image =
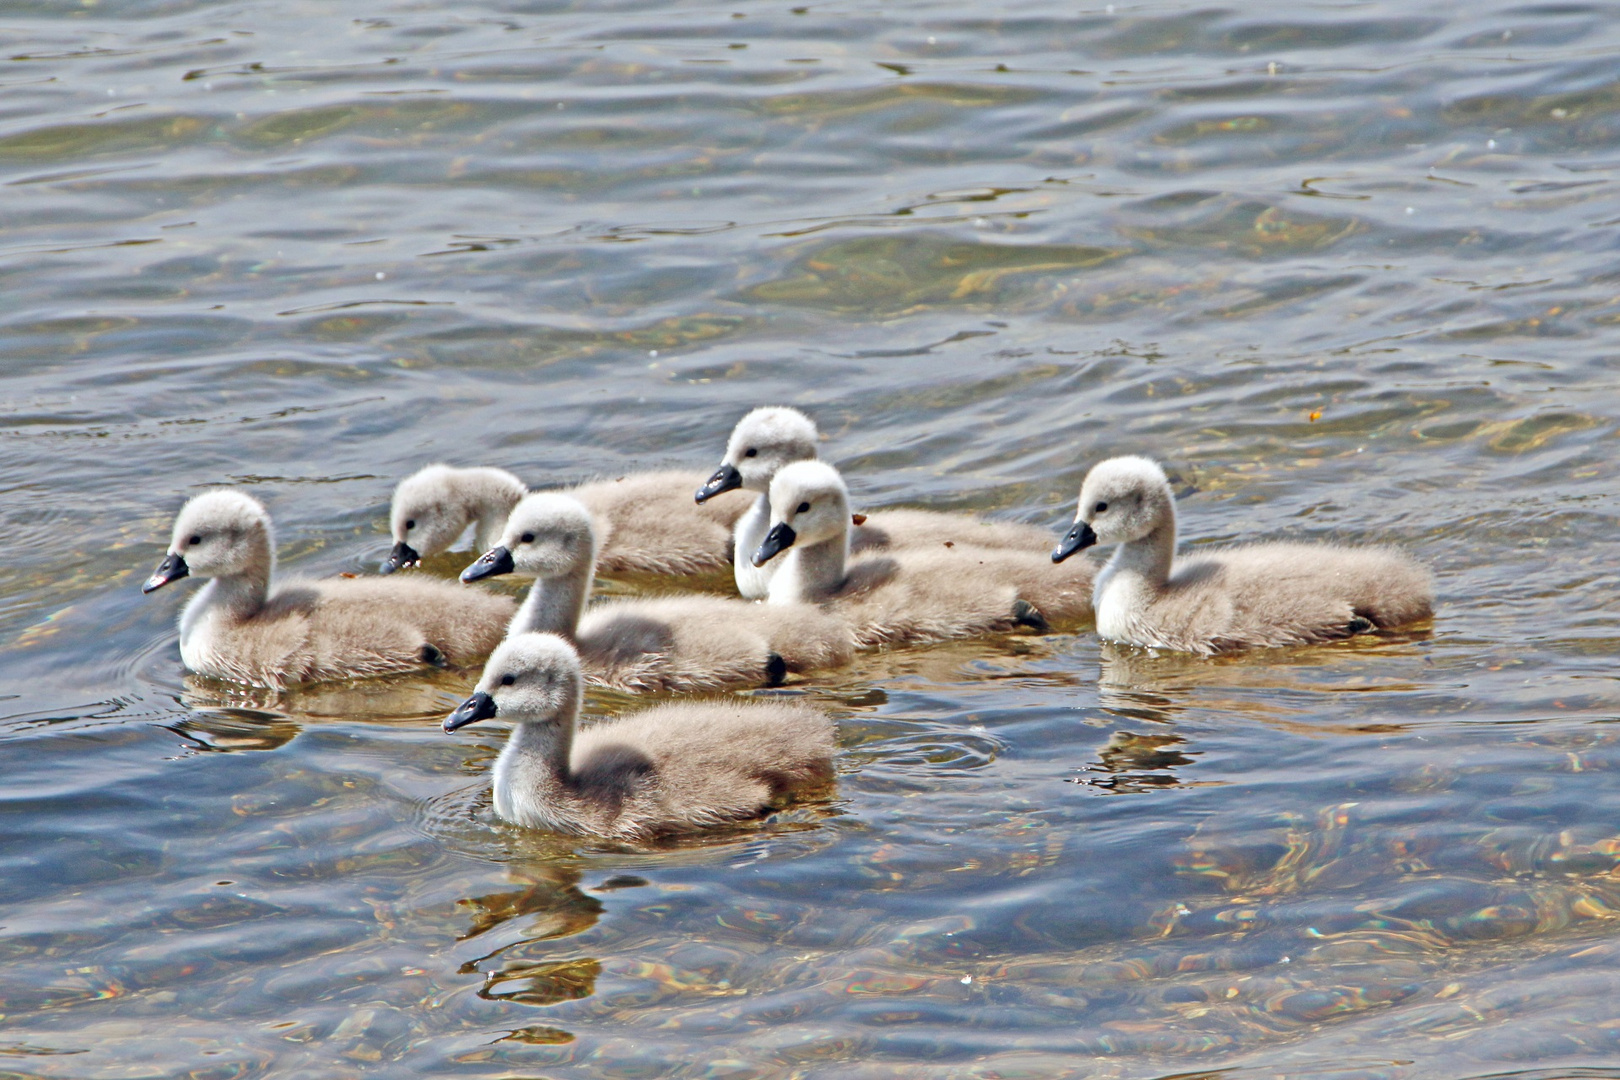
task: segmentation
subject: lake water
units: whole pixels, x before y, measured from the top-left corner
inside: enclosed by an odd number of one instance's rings
[[[417,2],[8,0],[0,4],[0,876],[0,1077],[1046,1078],[1051,1077],[1620,1077],[1620,618],[1615,463],[1620,453],[1620,9],[1611,3],[974,4]],[[1432,628],[1324,647],[1203,661],[1114,649],[1083,632],[886,653],[788,690],[828,708],[842,725],[837,795],[755,827],[646,850],[616,850],[498,827],[485,788],[501,731],[438,731],[471,675],[320,689],[277,701],[184,676],[173,621],[191,582],[142,598],[180,501],[209,484],[245,485],[276,515],[284,570],[364,573],[386,555],[385,506],[395,480],[433,459],[505,465],[537,485],[656,468],[712,469],[736,417],[759,403],[795,403],[817,417],[862,506],[929,505],[1064,528],[1085,469],[1115,452],[1150,452],[1174,474],[1188,543],[1286,537],[1399,542],[1436,570],[1440,605]]]

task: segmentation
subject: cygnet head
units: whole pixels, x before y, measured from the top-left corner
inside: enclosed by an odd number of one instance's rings
[[[512,723],[550,723],[573,718],[582,693],[581,664],[576,650],[563,638],[547,633],[521,633],[508,638],[491,654],[475,692],[442,722],[445,731],[450,732],[480,720],[498,717]]]
[[[752,559],[754,566],[761,566],[783,550],[794,545],[809,546],[830,540],[846,538],[851,522],[847,487],[836,468],[821,461],[800,461],[783,467],[772,481],[769,492],[772,511],[772,526]]]
[[[236,490],[219,489],[196,496],[186,503],[177,517],[167,555],[152,576],[143,585],[143,593],[149,593],[173,581],[191,575],[202,577],[226,577],[256,572],[269,573],[272,549],[270,515],[256,499]]]
[[[1097,544],[1108,545],[1126,543],[1144,538],[1169,520],[1174,521],[1173,497],[1168,480],[1160,466],[1152,460],[1137,456],[1123,456],[1105,460],[1091,468],[1082,485],[1075,523],[1052,554],[1053,562],[1060,562],[1076,552]]]
[[[513,502],[527,490],[521,480],[506,471],[493,468],[466,469],[435,463],[422,469],[398,483],[391,503],[390,524],[394,547],[380,569],[385,574],[418,565],[422,559],[446,550],[457,540],[469,522],[477,516],[474,493],[468,490],[470,482],[477,481],[480,489],[499,489],[507,492]]]
[[[695,498],[700,503],[723,492],[739,488],[762,493],[766,493],[779,470],[790,463],[815,459],[817,455],[818,431],[813,421],[799,410],[788,407],[761,407],[753,410],[740,420],[731,434],[721,466],[697,492]]]
[[[565,577],[593,566],[597,552],[597,539],[590,514],[582,504],[572,497],[553,493],[535,493],[525,497],[514,507],[508,518],[500,543],[464,570],[461,576],[462,582],[473,582],[486,577],[515,572],[541,579]]]

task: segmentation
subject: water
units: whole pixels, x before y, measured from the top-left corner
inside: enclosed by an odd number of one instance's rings
[[[1615,505],[1620,12],[1611,4],[1023,4],[994,15],[980,4],[380,4],[10,0],[0,6],[0,336],[5,498],[0,501],[0,1077],[941,1077],[1599,1077],[1620,1075],[1620,842]],[[315,690],[278,701],[183,675],[172,625],[186,585],[140,597],[181,499],[212,483],[247,485],[276,515],[284,569],[362,573],[386,555],[385,504],[394,480],[432,459],[503,464],[538,484],[662,467],[712,468],[737,416],[772,401],[813,411],[863,506],[922,504],[1062,527],[1088,465],[1113,452],[1152,452],[1174,473],[1189,543],[1284,537],[1400,542],[1436,569],[1441,605],[1432,629],[1327,647],[1205,661],[1114,650],[1087,634],[1008,638],[879,655],[794,690],[837,715],[842,747],[837,797],[731,833],[641,850],[611,850],[499,827],[483,787],[500,732],[439,733],[468,675]]]

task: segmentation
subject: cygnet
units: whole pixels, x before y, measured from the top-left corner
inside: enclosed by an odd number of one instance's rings
[[[1071,623],[1089,618],[1091,582],[1056,573],[1045,553],[981,548],[966,544],[899,550],[848,561],[850,518],[847,488],[836,469],[819,461],[801,461],[782,468],[771,485],[772,524],[751,559],[760,565],[779,557],[783,562],[769,584],[769,605],[817,603],[851,624],[860,646],[937,641],[1007,630],[1020,624],[1047,630],[1055,622]]]
[[[274,549],[270,516],[258,501],[238,491],[225,489],[200,494],[186,503],[177,517],[168,554],[142,588],[146,594],[187,575],[211,579],[186,605],[179,622],[181,656],[186,667],[196,673],[279,689],[290,683],[375,675],[434,666],[462,666],[481,660],[500,641],[517,605],[511,598],[434,579],[346,578],[289,582],[273,589]]]
[[[527,492],[526,485],[512,473],[493,467],[464,468],[436,463],[421,469],[398,483],[391,502],[390,527],[395,544],[380,570],[384,574],[419,565],[423,559],[448,550],[471,524],[475,525],[475,547],[481,551],[493,545],[500,535],[510,511]]]
[[[589,678],[600,685],[631,691],[686,690],[780,683],[788,672],[801,672],[847,663],[854,651],[853,638],[848,625],[810,605],[778,607],[712,596],[688,595],[610,601],[585,609],[592,588],[596,543],[592,516],[579,501],[561,494],[537,493],[528,496],[513,509],[500,543],[462,572],[464,582],[515,572],[537,579],[511,623],[510,633],[549,632],[568,638],[578,647]]]
[[[580,484],[562,492],[579,500],[593,515],[602,549],[598,569],[609,574],[689,575],[725,569],[731,560],[730,528],[745,508],[742,500],[724,500],[713,505],[696,506],[685,496],[699,476],[682,472],[650,472]],[[399,483],[391,504],[390,523],[395,545],[380,570],[384,573],[419,564],[423,558],[447,550],[470,524],[476,525],[475,544],[478,551],[489,550],[499,539],[510,511],[528,491],[521,479],[498,468],[460,468],[439,464],[426,467]]]
[[[765,597],[778,564],[755,565],[751,559],[772,524],[771,483],[781,468],[791,463],[816,459],[819,434],[813,421],[801,411],[787,407],[759,407],[744,416],[732,431],[721,466],[695,494],[700,504],[720,493],[741,488],[758,494],[750,507],[736,521],[733,536],[733,573],[740,594],[753,600]],[[1034,525],[983,520],[972,515],[910,509],[891,509],[860,516],[851,533],[850,548],[854,554],[898,548],[928,548],[965,543],[980,547],[1046,553],[1050,534]]]
[[[492,772],[496,815],[513,824],[563,833],[634,841],[758,817],[803,789],[827,785],[833,775],[834,727],[827,715],[797,703],[719,701],[670,704],[577,731],[582,688],[581,659],[567,641],[553,634],[525,633],[507,639],[491,656],[475,692],[443,722],[447,733],[483,719],[497,718],[515,725]]]
[[[1177,561],[1177,523],[1173,494],[1163,470],[1148,458],[1128,456],[1105,460],[1091,469],[1082,485],[1076,522],[1050,557],[1057,563],[1094,544],[1118,544],[1115,554],[1096,578],[1094,596],[1098,634],[1128,644],[1205,654],[1248,648],[1295,645],[1343,638],[1366,631],[1408,624],[1431,617],[1433,591],[1430,573],[1396,548],[1294,543],[1267,543],[1224,549]]]

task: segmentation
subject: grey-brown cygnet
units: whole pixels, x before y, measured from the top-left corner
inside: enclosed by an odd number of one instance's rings
[[[722,492],[740,489],[758,493],[751,506],[737,519],[733,533],[733,572],[739,592],[746,598],[763,599],[779,563],[754,564],[752,558],[772,524],[771,482],[785,465],[816,459],[819,434],[811,418],[791,407],[760,407],[746,414],[733,429],[720,467],[695,494],[699,504]],[[1034,525],[984,520],[973,515],[911,509],[888,509],[867,514],[851,531],[850,550],[856,554],[900,548],[930,548],[963,542],[978,547],[1046,553],[1050,542],[1048,532]]]
[[[631,691],[686,690],[779,683],[788,672],[803,672],[845,663],[853,656],[854,641],[848,625],[810,605],[776,607],[740,600],[694,594],[608,601],[586,608],[592,585],[596,545],[593,518],[579,501],[562,494],[538,493],[527,496],[513,509],[499,544],[462,572],[464,582],[514,572],[536,579],[510,626],[510,633],[547,632],[563,635],[578,647],[588,678],[601,685]]]
[[[782,468],[771,484],[772,525],[752,556],[755,563],[783,560],[769,585],[769,605],[815,603],[850,623],[860,646],[936,641],[1007,630],[1021,624],[1045,629],[1053,622],[1071,623],[1091,617],[1090,576],[1071,577],[1055,570],[1045,552],[982,548],[963,543],[919,549],[898,549],[849,561],[850,516],[847,490],[836,468],[819,461],[801,461]]]
[[[552,634],[522,633],[505,640],[491,655],[475,692],[443,722],[446,732],[492,717],[515,725],[492,771],[496,815],[513,824],[563,833],[633,841],[761,816],[797,792],[829,783],[835,746],[832,721],[806,704],[725,700],[671,704],[577,730],[583,682],[579,657],[567,640]]]
[[[1129,644],[1205,654],[1255,647],[1296,645],[1349,637],[1356,633],[1417,622],[1432,616],[1433,587],[1429,572],[1396,548],[1294,543],[1269,543],[1241,546],[1176,560],[1177,522],[1173,493],[1162,468],[1148,458],[1130,456],[1107,459],[1091,469],[1082,485],[1076,521],[1052,555],[1056,562],[1094,544],[1119,545],[1095,581],[1096,624],[1099,635]]]
[[[270,516],[259,502],[238,490],[222,489],[198,495],[185,504],[177,518],[167,556],[142,588],[148,593],[187,575],[210,579],[185,607],[179,622],[181,660],[192,672],[276,689],[294,683],[421,669],[425,664],[461,666],[479,661],[500,641],[517,605],[511,598],[434,579],[346,578],[289,582],[273,587],[274,549]]]
[[[700,476],[677,471],[639,473],[580,484],[562,492],[580,501],[592,513],[601,546],[598,569],[603,573],[681,576],[722,570],[729,565],[732,525],[745,509],[744,499],[725,500],[709,505],[696,505],[686,496]],[[471,523],[476,526],[475,544],[478,551],[488,550],[498,541],[510,511],[528,492],[520,478],[497,467],[461,468],[439,464],[426,467],[399,483],[393,497],[389,521],[395,546],[381,568],[383,574],[417,564],[423,559],[448,549]]]

